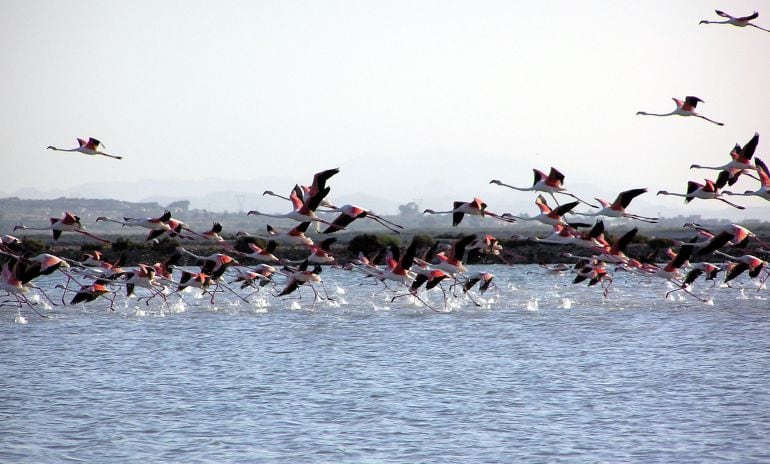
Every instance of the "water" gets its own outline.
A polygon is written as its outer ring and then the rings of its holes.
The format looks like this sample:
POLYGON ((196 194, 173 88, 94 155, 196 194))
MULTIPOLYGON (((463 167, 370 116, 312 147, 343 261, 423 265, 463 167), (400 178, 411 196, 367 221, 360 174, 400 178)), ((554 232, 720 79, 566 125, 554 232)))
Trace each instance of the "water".
MULTIPOLYGON (((665 300, 666 283, 619 273, 606 301, 600 289, 569 284, 569 276, 548 276, 535 266, 486 267, 497 275, 498 288, 476 298, 481 308, 466 300, 441 314, 404 298, 391 303, 389 294, 376 294, 378 287, 359 284, 360 276, 333 270, 324 271, 327 289, 338 301, 312 305, 312 292, 303 291, 302 300, 284 300, 256 295, 249 305, 223 292, 214 305, 190 292, 184 305, 171 296, 169 306, 119 301, 113 313, 106 302, 46 310, 49 320, 22 309, 26 324, 16 323, 17 310, 4 308, 0 311, 0 399, 0 462, 528 462, 660 462, 770 462, 770 323, 767 294, 745 279, 739 288, 714 288, 712 306, 684 295, 665 300)), ((442 310, 441 291, 434 291, 428 302, 442 310)), ((57 280, 40 282, 50 290, 57 280)))

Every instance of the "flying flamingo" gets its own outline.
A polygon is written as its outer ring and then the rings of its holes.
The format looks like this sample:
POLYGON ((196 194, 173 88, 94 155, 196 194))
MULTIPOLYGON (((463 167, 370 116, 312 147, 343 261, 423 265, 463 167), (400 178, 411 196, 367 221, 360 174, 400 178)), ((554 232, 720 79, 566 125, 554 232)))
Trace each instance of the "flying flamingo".
POLYGON ((502 221, 511 223, 516 221, 514 218, 503 215, 499 215, 486 210, 487 204, 479 198, 474 198, 473 200, 468 202, 456 201, 453 204, 453 209, 446 211, 437 211, 430 209, 424 209, 423 214, 453 214, 452 226, 458 226, 466 214, 480 216, 490 216, 502 221))
POLYGON ((114 311, 113 307, 116 294, 107 288, 108 281, 100 279, 89 285, 83 285, 77 292, 69 304, 74 305, 80 303, 84 303, 93 301, 102 296, 110 302, 109 310, 114 311), (112 293, 113 295, 112 300, 104 295, 112 293))
POLYGON ((722 194, 734 196, 756 196, 764 199, 770 202, 770 171, 764 162, 760 158, 755 158, 755 162, 756 168, 759 178, 761 184, 760 188, 754 191, 747 190, 743 193, 735 193, 728 191, 724 191, 722 194))
POLYGON ((360 207, 353 205, 347 204, 340 207, 329 205, 332 209, 340 213, 329 226, 322 233, 326 234, 335 232, 343 229, 352 222, 357 219, 369 218, 380 224, 394 233, 400 234, 399 229, 403 229, 403 226, 396 224, 360 207))
POLYGON ((698 24, 727 24, 739 27, 751 26, 764 31, 770 32, 769 30, 749 22, 759 17, 759 13, 755 10, 751 15, 740 17, 735 17, 723 12, 719 10, 715 10, 716 14, 727 19, 723 21, 715 21, 701 20, 698 24))
POLYGON ((567 192, 563 185, 565 177, 562 173, 555 168, 551 167, 548 175, 537 169, 533 169, 534 175, 534 181, 531 187, 525 188, 513 186, 502 182, 496 179, 491 180, 489 184, 494 184, 521 191, 537 191, 549 193, 558 206, 558 202, 553 193, 560 193, 571 197, 591 207, 596 208, 597 206, 588 203, 571 193, 567 192))
POLYGON ((152 240, 159 237, 163 234, 172 230, 172 226, 168 223, 171 218, 171 212, 166 210, 162 216, 153 218, 132 218, 124 217, 122 221, 104 216, 97 217, 95 221, 96 222, 104 221, 117 223, 129 227, 142 227, 150 230, 146 238, 147 241, 152 240))
POLYGON ((99 237, 86 231, 84 226, 80 223, 80 218, 71 212, 65 212, 64 218, 50 218, 50 225, 46 227, 28 227, 24 225, 16 225, 13 230, 51 230, 53 234, 53 239, 56 240, 61 236, 62 232, 72 231, 82 234, 104 243, 110 243, 110 241, 99 237))
POLYGON ((273 282, 271 276, 278 272, 276 268, 268 264, 263 263, 256 266, 252 271, 244 272, 229 283, 241 283, 241 289, 245 289, 247 287, 256 287, 258 291, 259 288, 273 282))
POLYGON ((49 146, 46 148, 57 151, 72 152, 79 152, 88 155, 94 156, 99 155, 109 157, 115 159, 122 159, 122 156, 112 155, 99 150, 99 148, 105 146, 100 141, 94 138, 89 138, 88 141, 78 138, 79 147, 71 149, 60 149, 53 146, 49 146))
POLYGON ((535 202, 541 213, 532 217, 509 216, 518 220, 533 221, 538 221, 544 224, 553 226, 559 224, 567 224, 563 216, 572 210, 572 209, 580 203, 577 201, 563 204, 553 209, 548 205, 545 199, 542 195, 538 195, 535 202))
MULTIPOLYGON (((763 268, 767 265, 767 262, 755 256, 747 254, 739 257, 729 255, 720 251, 716 251, 715 253, 733 261, 737 263, 727 274, 725 278, 725 282, 732 280, 744 272, 749 270, 749 276, 753 278, 757 277, 761 272, 763 268)), ((761 280, 763 284, 766 278, 761 280)))
MULTIPOLYGON (((718 273, 723 269, 718 266, 707 262, 700 262, 692 264, 682 283, 682 288, 689 286, 702 275, 705 275, 705 281, 714 281, 718 273)), ((668 293, 667 296, 672 293, 681 289, 675 289, 668 293)))
POLYGON ((327 293, 321 277, 322 267, 317 263, 311 271, 307 269, 308 265, 308 261, 304 261, 298 268, 294 269, 289 268, 284 271, 288 277, 286 285, 277 296, 285 296, 290 294, 297 290, 303 284, 308 283, 311 289, 314 293, 314 297, 313 306, 319 298, 318 292, 312 284, 314 282, 319 283, 323 289, 327 300, 334 300, 327 293))
POLYGON ((306 195, 300 195, 296 186, 292 191, 289 197, 293 205, 293 210, 285 214, 269 214, 254 210, 249 211, 246 215, 259 215, 280 218, 287 218, 295 220, 299 222, 308 222, 306 221, 321 222, 331 226, 331 223, 316 216, 315 211, 330 191, 330 187, 325 186, 328 179, 339 172, 338 168, 318 172, 314 176, 313 182, 306 195))
MULTIPOLYGON (((737 143, 730 153, 731 161, 721 166, 704 166, 696 164, 692 164, 690 168, 715 170, 724 171, 728 171, 729 177, 727 184, 732 185, 737 181, 741 174, 748 170, 757 170, 757 167, 751 164, 752 158, 758 145, 759 138, 759 134, 755 133, 753 137, 742 147, 737 143)), ((758 180, 756 177, 746 174, 747 175, 758 180)))
MULTIPOLYGON (((35 313, 44 318, 49 317, 36 310, 25 294, 28 293, 30 286, 22 281, 23 277, 24 266, 19 259, 12 263, 8 261, 2 264, 2 268, 0 268, 0 290, 4 290, 13 297, 19 310, 19 315, 16 321, 23 320, 20 311, 21 306, 25 304, 31 308, 35 313)), ((5 302, 2 302, 0 306, 4 306, 5 302)))
POLYGON ((495 276, 488 272, 483 272, 479 271, 471 275, 463 284, 462 288, 464 293, 466 293, 472 289, 479 282, 479 293, 483 294, 491 287, 496 286, 493 281, 495 276))
POLYGON ((645 111, 638 111, 636 115, 662 116, 662 117, 675 115, 684 116, 693 116, 698 117, 717 125, 722 126, 725 124, 723 123, 712 120, 695 112, 698 102, 704 102, 700 98, 693 96, 687 96, 684 101, 676 98, 673 98, 676 104, 676 109, 675 109, 669 113, 662 114, 643 112, 645 111))
POLYGON ((126 296, 128 297, 134 294, 135 287, 139 287, 147 289, 152 293, 151 297, 147 299, 147 305, 149 305, 149 300, 160 294, 165 301, 165 295, 162 294, 162 290, 164 286, 156 281, 156 272, 155 267, 140 263, 136 270, 126 272, 123 276, 125 278, 126 292, 126 296))
POLYGON ((647 188, 638 188, 621 192, 612 203, 599 198, 595 199, 603 206, 599 211, 592 213, 578 213, 583 216, 602 216, 614 218, 628 218, 650 223, 656 223, 659 218, 646 217, 633 214, 626 212, 625 209, 635 197, 647 192, 647 188))
POLYGON ((309 246, 313 245, 313 240, 305 235, 306 232, 310 224, 309 220, 308 222, 303 222, 287 231, 279 231, 270 225, 266 225, 267 235, 265 236, 257 235, 257 237, 272 241, 276 241, 294 245, 304 245, 309 246))
POLYGON ((706 200, 713 199, 721 201, 731 206, 741 210, 745 209, 745 207, 735 204, 723 198, 719 190, 726 184, 729 174, 727 171, 722 171, 719 176, 716 182, 706 179, 704 184, 688 180, 687 193, 683 194, 679 193, 673 193, 663 190, 659 191, 656 195, 674 196, 685 197, 685 205, 693 199, 697 198, 706 200))
POLYGON ((200 256, 189 251, 182 247, 178 247, 176 249, 179 253, 186 254, 196 259, 201 262, 201 272, 211 276, 213 281, 218 281, 229 266, 239 264, 237 260, 225 254, 220 253, 216 253, 205 256, 200 256))
POLYGON ((273 253, 277 246, 277 241, 270 240, 265 248, 260 247, 254 243, 248 243, 249 248, 252 250, 251 253, 241 253, 242 256, 254 259, 258 261, 266 262, 279 263, 282 261, 273 254, 273 253))
POLYGON ((702 256, 717 250, 722 247, 728 245, 735 247, 742 248, 746 246, 751 238, 763 245, 768 245, 764 241, 760 240, 754 233, 747 228, 736 224, 729 224, 722 227, 718 232, 710 231, 696 224, 688 223, 684 227, 690 227, 700 231, 709 232, 712 236, 708 242, 698 251, 697 256, 702 256))
POLYGON ((452 244, 449 250, 438 253, 434 256, 439 260, 433 267, 444 271, 454 278, 459 274, 468 272, 462 261, 467 247, 477 239, 477 235, 468 235, 459 239, 452 244))

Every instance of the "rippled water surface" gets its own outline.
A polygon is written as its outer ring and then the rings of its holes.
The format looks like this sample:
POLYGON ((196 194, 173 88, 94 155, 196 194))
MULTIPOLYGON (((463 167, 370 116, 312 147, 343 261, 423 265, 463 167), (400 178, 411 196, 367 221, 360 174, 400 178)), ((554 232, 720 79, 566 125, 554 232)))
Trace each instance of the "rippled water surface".
MULTIPOLYGON (((312 293, 304 289, 300 301, 257 294, 246 303, 227 293, 217 295, 215 306, 191 293, 169 299, 169 305, 119 300, 112 313, 105 302, 45 309, 46 320, 22 308, 25 325, 15 309, 1 308, 0 462, 391 462, 699 462, 770 462, 770 325, 768 292, 745 280, 736 288, 715 288, 709 305, 683 294, 665 300, 666 283, 619 274, 606 301, 600 289, 570 284, 570 276, 547 276, 538 266, 491 267, 499 286, 483 296, 473 293, 481 308, 466 299, 451 300, 446 313, 434 311, 404 298, 390 303, 391 294, 371 285, 359 285, 359 276, 329 269, 322 275, 335 301, 312 304, 312 293)), ((426 297, 435 309, 444 310, 439 289, 426 297)), ((58 298, 55 281, 42 282, 58 298)))

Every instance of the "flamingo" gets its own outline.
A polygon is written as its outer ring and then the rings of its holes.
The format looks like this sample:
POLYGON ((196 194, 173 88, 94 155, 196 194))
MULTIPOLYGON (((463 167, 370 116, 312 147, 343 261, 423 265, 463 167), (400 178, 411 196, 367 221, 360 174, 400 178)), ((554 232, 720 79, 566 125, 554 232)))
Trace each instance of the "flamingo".
POLYGON ((203 238, 209 240, 227 245, 225 239, 220 235, 223 229, 222 223, 217 222, 213 222, 212 228, 207 231, 200 234, 203 238))
POLYGON ((277 296, 285 296, 290 294, 297 290, 303 284, 308 283, 311 289, 314 293, 314 299, 313 304, 315 304, 319 298, 318 292, 312 284, 314 282, 319 283, 324 290, 327 300, 334 300, 327 293, 321 277, 322 267, 317 263, 312 270, 307 270, 308 265, 308 261, 304 261, 297 269, 287 268, 285 271, 289 277, 285 286, 277 296))
POLYGON ((133 271, 129 271, 124 274, 126 289, 126 296, 129 297, 133 294, 136 286, 149 290, 153 295, 147 299, 146 304, 149 305, 149 301, 153 298, 159 295, 166 301, 166 298, 162 291, 165 287, 156 281, 156 271, 154 267, 146 264, 139 264, 137 269, 133 271))
POLYGON ((413 239, 403 255, 397 258, 389 254, 386 258, 387 267, 382 273, 380 277, 385 280, 390 280, 401 283, 405 285, 410 285, 416 277, 416 273, 410 270, 415 261, 417 242, 413 239))
MULTIPOLYGON (((23 320, 20 311, 21 306, 25 304, 40 316, 44 318, 49 317, 36 310, 26 296, 29 290, 29 286, 22 281, 22 276, 24 269, 20 260, 17 260, 13 263, 9 261, 2 264, 2 268, 0 268, 0 290, 6 291, 9 295, 13 296, 19 311, 19 315, 17 319, 23 320)), ((1 307, 4 303, 0 303, 1 307)))
POLYGON ((471 275, 462 286, 463 292, 466 293, 472 289, 479 282, 479 293, 484 294, 490 287, 495 286, 493 280, 495 276, 488 272, 483 272, 479 271, 471 275))
MULTIPOLYGON (((441 284, 439 283, 450 276, 439 269, 426 269, 417 272, 412 284, 410 285, 407 293, 399 294, 392 297, 390 302, 393 302, 397 299, 407 296, 411 296, 419 301, 432 310, 436 311, 433 307, 428 304, 418 296, 418 292, 421 286, 425 285, 425 290, 428 291, 441 284)), ((439 287, 442 291, 444 295, 444 307, 446 310, 446 293, 442 287, 439 287)))
POLYGON ((119 160, 123 158, 120 156, 112 155, 99 150, 99 148, 104 146, 100 141, 94 138, 90 137, 87 141, 79 138, 77 139, 79 147, 71 149, 60 149, 53 146, 48 146, 47 149, 66 152, 78 152, 92 156, 100 155, 119 160))
POLYGON ((684 116, 694 116, 705 120, 717 125, 722 126, 725 124, 708 118, 695 112, 695 108, 699 102, 704 102, 700 98, 693 96, 687 96, 684 101, 676 98, 673 98, 676 104, 676 109, 675 109, 669 113, 662 114, 643 112, 645 111, 638 111, 636 115, 660 116, 662 117, 675 115, 684 116))
POLYGON ((195 273, 187 271, 182 271, 179 284, 175 292, 177 294, 187 288, 196 288, 200 290, 202 294, 209 293, 211 294, 210 304, 214 304, 215 293, 209 292, 208 289, 213 281, 210 276, 203 272, 195 273))
POLYGON ((273 254, 273 253, 277 246, 277 242, 270 240, 265 248, 260 247, 254 243, 248 243, 249 248, 253 251, 250 253, 241 253, 242 256, 254 259, 258 261, 266 262, 279 263, 282 261, 273 254))
POLYGON ((755 10, 751 15, 740 17, 735 17, 723 12, 719 10, 715 10, 716 14, 727 19, 723 21, 717 21, 701 20, 698 24, 727 24, 738 27, 751 26, 764 31, 770 32, 769 30, 749 22, 759 17, 759 13, 755 10))
POLYGON ((331 254, 330 249, 331 245, 337 240, 335 236, 322 241, 319 245, 311 245, 310 248, 311 253, 307 259, 310 264, 332 264, 336 262, 335 257, 331 254))
POLYGON ((727 182, 729 175, 728 171, 721 171, 716 182, 706 179, 704 184, 688 180, 687 193, 683 194, 679 193, 673 193, 663 190, 657 192, 657 195, 685 197, 685 205, 693 199, 697 198, 706 200, 713 199, 721 201, 731 206, 741 210, 746 208, 724 199, 719 191, 727 182))
POLYGON ((293 245, 304 245, 309 246, 313 245, 313 240, 305 235, 305 233, 310 224, 309 220, 308 222, 303 222, 287 231, 279 231, 270 225, 266 225, 267 235, 265 236, 257 236, 257 237, 274 241, 278 241, 293 245))
POLYGON ((239 264, 237 260, 225 254, 219 253, 215 253, 208 256, 200 256, 189 251, 182 247, 177 247, 178 253, 186 254, 201 262, 201 272, 211 276, 213 281, 218 281, 229 266, 239 264))
POLYGON ((84 303, 93 301, 100 297, 110 300, 110 310, 114 311, 113 307, 116 294, 107 288, 108 281, 100 279, 89 285, 83 285, 77 292, 69 304, 74 305, 80 303, 84 303), (113 295, 112 299, 106 297, 105 295, 109 294, 112 293, 113 295))
POLYGON ((570 253, 563 253, 562 256, 573 258, 583 259, 588 261, 595 259, 608 263, 619 264, 629 264, 633 262, 625 253, 625 250, 631 242, 638 232, 638 228, 635 227, 613 242, 612 245, 601 248, 596 248, 599 252, 598 256, 592 257, 577 256, 570 253))
POLYGON ((733 261, 737 263, 727 274, 725 278, 726 283, 735 278, 744 272, 749 270, 749 276, 753 278, 757 277, 761 272, 763 268, 767 265, 767 262, 755 256, 747 254, 739 257, 729 255, 720 251, 716 251, 715 253, 733 261))
POLYGON ((578 262, 576 265, 576 275, 572 282, 574 284, 580 283, 586 280, 589 281, 587 286, 590 287, 600 282, 601 281, 605 296, 606 296, 609 290, 609 285, 605 288, 603 281, 608 280, 611 285, 612 277, 606 267, 606 263, 603 261, 595 259, 586 261, 584 260, 578 262))
POLYGON ((370 218, 396 234, 400 234, 399 229, 403 229, 403 226, 396 224, 381 217, 372 212, 358 206, 347 204, 340 207, 329 205, 332 209, 340 213, 329 226, 322 233, 327 234, 342 230, 356 219, 370 218))
POLYGON ((756 196, 764 199, 770 202, 770 172, 766 164, 760 158, 755 158, 755 163, 760 182, 760 188, 754 191, 747 190, 743 193, 736 193, 728 191, 724 191, 722 194, 734 196, 756 196))
POLYGON ((477 239, 477 235, 467 235, 458 240, 453 243, 448 251, 443 251, 435 255, 439 262, 433 265, 436 269, 440 269, 454 277, 455 277, 459 274, 467 272, 462 260, 464 256, 466 248, 477 239))
POLYGON ((229 283, 241 283, 241 289, 251 286, 254 286, 257 281, 259 281, 258 286, 261 287, 273 282, 271 276, 278 272, 276 268, 268 264, 263 263, 254 267, 253 271, 243 273, 231 282, 229 283))
POLYGON ((122 221, 104 216, 97 217, 95 222, 105 221, 106 222, 113 222, 129 227, 142 227, 150 230, 150 231, 145 240, 148 241, 159 237, 166 232, 172 231, 172 226, 168 223, 171 219, 171 212, 167 210, 160 217, 148 218, 134 218, 124 217, 122 221))
POLYGON ((578 205, 578 201, 563 204, 553 209, 548 205, 545 199, 542 195, 538 195, 535 202, 541 213, 532 217, 509 216, 518 220, 533 221, 537 221, 547 225, 567 224, 563 216, 568 213, 578 205))
POLYGON ((506 264, 512 264, 501 255, 501 251, 503 251, 503 247, 497 238, 490 234, 485 234, 479 233, 474 241, 467 246, 468 254, 467 259, 469 263, 474 261, 481 255, 491 255, 497 257, 506 264))
POLYGON ((330 187, 325 186, 328 179, 339 172, 339 168, 335 168, 315 173, 312 184, 305 194, 301 194, 302 189, 295 186, 290 195, 289 198, 293 205, 293 210, 285 214, 269 214, 254 210, 249 211, 246 215, 260 215, 270 217, 294 219, 299 222, 315 221, 331 225, 331 223, 316 216, 315 211, 330 191, 330 187))
MULTIPOLYGON (((768 245, 759 239, 754 233, 747 228, 736 224, 729 224, 724 226, 716 233, 709 231, 713 236, 698 252, 696 255, 699 256, 705 255, 717 250, 722 247, 728 245, 735 247, 744 247, 748 242, 752 238, 763 245, 768 245)), ((691 227, 697 230, 704 229, 696 224, 688 223, 684 227, 691 227)))
POLYGON ((514 218, 503 215, 499 215, 486 210, 487 204, 479 198, 474 198, 473 200, 468 202, 456 201, 453 204, 453 209, 446 211, 437 211, 430 209, 424 209, 423 214, 453 214, 452 226, 458 226, 466 214, 480 216, 490 216, 502 221, 511 223, 516 221, 514 218))
MULTIPOLYGON (((706 169, 724 171, 728 171, 729 175, 728 185, 732 185, 737 181, 741 174, 748 170, 757 170, 757 167, 751 164, 752 159, 757 147, 759 139, 759 134, 755 132, 754 136, 742 147, 737 143, 730 153, 731 161, 721 166, 704 166, 697 164, 692 164, 689 169, 706 169)), ((755 177, 748 174, 751 177, 760 180, 755 177)))
MULTIPOLYGON (((295 184, 293 191, 301 198, 303 202, 308 200, 313 195, 326 189, 326 181, 339 172, 339 167, 326 170, 314 174, 311 186, 295 184)), ((275 193, 269 190, 265 190, 262 195, 270 195, 287 200, 291 200, 289 198, 275 193)), ((321 206, 332 206, 324 198, 321 202, 321 206)))
POLYGON ((599 211, 592 213, 579 213, 583 216, 601 216, 617 218, 628 218, 650 223, 656 223, 659 218, 646 217, 629 213, 624 210, 635 197, 647 192, 647 188, 638 188, 621 192, 612 203, 599 198, 595 199, 603 206, 599 211))
POLYGON ((662 267, 656 267, 651 273, 652 276, 659 277, 677 283, 676 281, 682 278, 681 272, 681 268, 689 259, 692 254, 694 248, 691 244, 686 244, 681 246, 679 252, 673 255, 667 264, 662 267))
POLYGON ((303 202, 296 192, 292 191, 290 198, 293 204, 293 210, 284 214, 273 214, 261 212, 257 210, 250 210, 246 216, 255 215, 278 218, 286 218, 301 222, 320 222, 331 226, 331 223, 317 216, 315 212, 320 203, 320 201, 323 197, 323 192, 317 194, 313 196, 307 201, 303 202))
POLYGON ((548 175, 537 169, 533 169, 534 175, 534 181, 531 187, 525 188, 513 186, 502 182, 496 179, 491 180, 489 184, 494 184, 521 191, 538 191, 550 194, 554 201, 558 206, 558 202, 553 193, 560 193, 571 197, 591 207, 596 208, 596 206, 586 202, 575 195, 566 191, 563 185, 565 177, 562 173, 555 168, 551 167, 548 175))
POLYGON ((64 217, 62 218, 50 218, 50 225, 46 227, 28 227, 24 225, 16 225, 13 230, 51 230, 53 234, 53 239, 56 240, 61 236, 62 232, 68 231, 75 232, 82 234, 104 243, 110 243, 110 241, 89 233, 81 223, 79 217, 70 212, 65 212, 64 217))
POLYGON ((176 291, 178 292, 188 287, 197 288, 205 291, 210 285, 212 281, 210 276, 202 272, 194 273, 187 271, 182 271, 179 284, 176 291))

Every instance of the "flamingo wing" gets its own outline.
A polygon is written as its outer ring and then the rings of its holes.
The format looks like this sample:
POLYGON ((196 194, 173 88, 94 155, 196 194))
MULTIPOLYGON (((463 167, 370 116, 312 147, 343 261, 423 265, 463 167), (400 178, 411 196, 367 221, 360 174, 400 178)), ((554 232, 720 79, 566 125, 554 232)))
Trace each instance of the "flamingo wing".
POLYGON ((750 15, 738 18, 737 17, 738 21, 746 22, 750 21, 759 17, 759 13, 756 11, 750 15))
POLYGON ((647 192, 647 188, 639 188, 625 191, 620 193, 617 198, 613 204, 613 207, 621 206, 623 209, 627 208, 631 201, 636 197, 642 194, 647 192))
POLYGON ((747 160, 751 160, 756 150, 758 144, 759 138, 759 134, 755 133, 753 137, 743 146, 741 153, 742 157, 747 160))
POLYGON ((759 158, 755 158, 755 165, 757 169, 757 173, 759 174, 761 185, 766 188, 770 188, 770 172, 766 164, 759 158))

